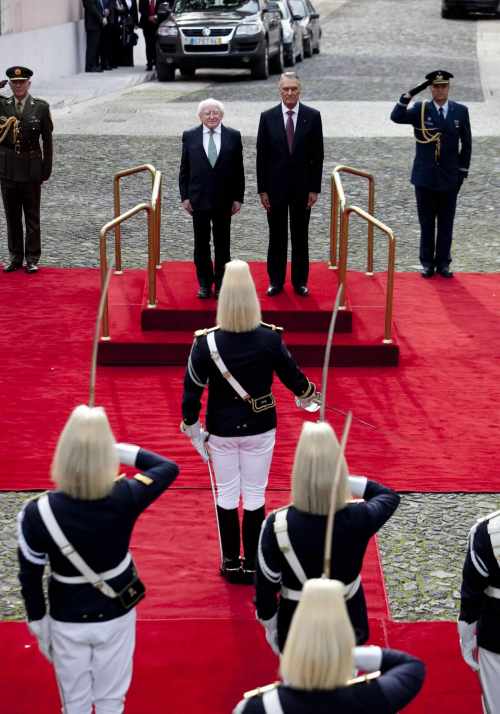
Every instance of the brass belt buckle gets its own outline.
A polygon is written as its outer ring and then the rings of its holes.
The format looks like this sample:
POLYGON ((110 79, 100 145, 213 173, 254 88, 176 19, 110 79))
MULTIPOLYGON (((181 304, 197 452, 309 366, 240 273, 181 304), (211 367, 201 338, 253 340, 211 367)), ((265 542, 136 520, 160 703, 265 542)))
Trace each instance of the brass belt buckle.
POLYGON ((16 143, 14 148, 16 155, 20 155, 21 153, 21 149, 20 144, 16 143))

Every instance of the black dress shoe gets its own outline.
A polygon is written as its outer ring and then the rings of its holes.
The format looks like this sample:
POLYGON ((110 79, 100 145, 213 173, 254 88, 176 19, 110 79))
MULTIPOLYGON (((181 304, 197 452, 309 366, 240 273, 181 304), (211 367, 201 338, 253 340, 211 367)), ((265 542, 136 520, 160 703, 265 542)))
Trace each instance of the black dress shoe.
POLYGON ((302 285, 294 289, 297 295, 302 296, 300 297, 305 297, 309 295, 309 291, 307 287, 308 286, 302 285))
POLYGON ((256 575, 255 566, 255 558, 253 563, 245 558, 241 558, 241 584, 245 584, 252 585, 255 583, 255 573, 256 575))
POLYGON ((428 268, 423 268, 421 272, 421 276, 424 278, 429 278, 433 277, 434 273, 434 268, 432 267, 426 267, 428 268))
POLYGON ((282 292, 283 288, 278 286, 270 285, 267 290, 267 296, 272 297, 282 292))
POLYGON ((442 277, 447 278, 453 278, 454 276, 453 272, 448 269, 450 268, 446 267, 441 268, 443 269, 438 269, 438 271, 437 271, 442 277))
POLYGON ((211 297, 211 291, 209 287, 200 286, 197 296, 200 299, 207 299, 211 297))
POLYGON ((11 261, 10 263, 6 265, 3 269, 3 271, 7 273, 9 272, 13 272, 21 268, 23 264, 16 261, 11 261))
POLYGON ((25 267, 25 271, 30 274, 38 272, 38 270, 39 270, 37 265, 33 263, 27 263, 25 267))
POLYGON ((235 559, 224 558, 223 563, 220 569, 220 573, 229 583, 234 584, 242 584, 242 573, 241 566, 239 558, 235 559))

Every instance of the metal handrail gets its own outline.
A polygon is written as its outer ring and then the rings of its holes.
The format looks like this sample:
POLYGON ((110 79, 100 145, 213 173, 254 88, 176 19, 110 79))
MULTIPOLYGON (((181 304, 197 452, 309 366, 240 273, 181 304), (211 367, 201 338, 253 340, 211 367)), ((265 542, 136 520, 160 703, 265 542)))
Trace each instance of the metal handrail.
POLYGON ((161 207, 162 185, 162 175, 161 171, 156 171, 153 182, 151 201, 151 205, 154 217, 154 241, 153 245, 154 253, 154 263, 157 270, 161 269, 160 258, 160 242, 161 220, 161 207))
MULTIPOLYGON (((104 290, 107 271, 107 247, 106 240, 108 232, 141 211, 146 211, 147 215, 148 233, 148 308, 156 308, 156 302, 155 246, 154 243, 155 224, 154 226, 155 217, 151 204, 145 202, 135 206, 106 224, 100 229, 100 259, 101 281, 101 292, 104 290)), ((106 296, 103 314, 101 340, 110 340, 109 329, 108 300, 106 296)))
MULTIPOLYGON (((114 216, 115 218, 121 215, 120 184, 121 179, 127 176, 147 171, 151 174, 152 187, 152 191, 154 191, 155 180, 157 172, 154 166, 150 164, 143 164, 138 166, 123 170, 115 174, 114 179, 114 216)), ((115 225, 115 274, 122 274, 121 251, 121 233, 120 224, 115 225)), ((158 252, 159 250, 159 242, 160 220, 157 221, 156 229, 158 232, 158 237, 154 244, 158 243, 158 252)))
POLYGON ((355 213, 368 222, 372 229, 376 227, 388 236, 389 241, 388 252, 387 285, 383 344, 392 344, 392 325, 393 303, 395 260, 395 237, 392 230, 387 226, 364 210, 356 206, 348 206, 343 210, 342 219, 339 273, 338 277, 339 283, 344 286, 343 297, 341 303, 341 307, 345 307, 348 245, 350 214, 355 213))
MULTIPOLYGON (((337 165, 332 173, 331 180, 331 204, 330 227, 330 256, 329 265, 330 269, 338 269, 337 254, 337 250, 342 238, 339 239, 339 222, 342 227, 342 217, 346 204, 345 194, 339 173, 346 173, 368 179, 368 213, 373 215, 375 211, 375 181, 374 176, 366 171, 343 165, 337 165)), ((368 237, 367 268, 366 275, 373 275, 373 226, 370 222, 368 225, 368 237)))

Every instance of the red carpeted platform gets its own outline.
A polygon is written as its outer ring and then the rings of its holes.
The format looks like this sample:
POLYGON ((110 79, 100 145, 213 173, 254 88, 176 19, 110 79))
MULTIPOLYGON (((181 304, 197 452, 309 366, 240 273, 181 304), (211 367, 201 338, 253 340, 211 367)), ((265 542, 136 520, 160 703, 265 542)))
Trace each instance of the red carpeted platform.
MULTIPOLYGON (((184 365, 192 343, 194 329, 215 324, 216 299, 201 301, 196 297, 197 285, 193 264, 189 262, 164 263, 158 274, 158 306, 153 309, 147 309, 147 286, 137 273, 125 272, 122 276, 113 276, 110 291, 111 340, 99 344, 99 363, 103 365, 184 365)), ((264 321, 285 327, 288 345, 303 366, 322 366, 327 333, 337 286, 337 275, 323 263, 312 263, 310 276, 311 294, 307 299, 296 296, 288 282, 283 293, 273 298, 266 297, 268 280, 264 263, 250 263, 262 304, 264 321)), ((333 348, 333 358, 337 366, 396 366, 399 358, 397 328, 393 329, 393 344, 383 344, 385 293, 385 275, 379 275, 369 278, 363 274, 350 273, 347 288, 347 310, 339 312, 336 329, 337 334, 333 348)))

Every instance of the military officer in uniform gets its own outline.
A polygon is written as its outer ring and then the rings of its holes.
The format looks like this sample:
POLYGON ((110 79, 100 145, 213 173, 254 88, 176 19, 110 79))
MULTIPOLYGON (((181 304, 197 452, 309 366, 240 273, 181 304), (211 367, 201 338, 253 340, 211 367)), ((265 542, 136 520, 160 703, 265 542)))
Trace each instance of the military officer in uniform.
MULTIPOLYGON (((292 504, 269 514, 263 526, 259 540, 256 579, 256 599, 257 617, 265 629, 266 639, 275 652, 283 650, 293 616, 302 596, 303 586, 307 579, 319 577, 323 571, 324 548, 328 513, 330 507, 332 480, 337 465, 339 446, 335 433, 327 422, 305 422, 296 450, 292 474, 292 504)), ((400 498, 393 490, 365 477, 348 475, 347 464, 343 463, 336 495, 336 508, 332 541, 332 576, 344 583, 347 609, 355 632, 357 645, 366 642, 369 634, 366 603, 360 575, 364 556, 370 539, 392 515, 398 506, 400 498), (363 500, 356 502, 349 502, 352 496, 363 500)))
POLYGON ((24 67, 10 67, 6 72, 13 95, 0 103, 0 140, 2 136, 1 127, 12 118, 16 120, 4 134, 0 146, 0 181, 6 219, 9 256, 9 262, 4 268, 4 272, 11 272, 21 268, 25 259, 25 269, 29 274, 37 273, 41 251, 40 226, 40 212, 41 184, 49 178, 52 170, 53 145, 52 140, 53 126, 48 103, 43 100, 32 97, 29 92, 33 71, 24 67), (23 213, 26 226, 25 237, 23 233, 23 213))
POLYGON ((281 660, 280 673, 283 681, 247 692, 232 714, 317 714, 393 714, 401 710, 417 695, 423 684, 425 673, 424 664, 418 659, 400 651, 376 647, 354 647, 355 639, 344 601, 343 583, 327 579, 311 579, 305 584, 302 598, 297 608, 281 660), (363 672, 363 676, 352 678, 354 667, 363 672))
POLYGON ((482 690, 484 711, 490 714, 500 714, 500 510, 478 520, 469 533, 467 554, 464 563, 461 590, 461 604, 458 627, 461 648, 464 659, 473 670, 479 672, 482 690))
POLYGON ((415 188, 418 216, 421 230, 420 249, 421 274, 425 278, 431 278, 435 272, 446 278, 452 278, 454 273, 450 270, 453 227, 458 193, 468 173, 471 157, 471 130, 468 110, 466 106, 448 99, 449 82, 453 75, 445 70, 437 70, 427 74, 425 82, 403 94, 391 113, 391 121, 400 124, 411 124, 414 128, 416 143, 416 153, 411 178, 415 188), (432 97, 432 102, 416 102, 410 108, 409 104, 413 96, 430 85, 432 97))
POLYGON ((316 389, 299 368, 282 340, 282 329, 261 322, 261 309, 248 264, 239 260, 227 262, 218 303, 216 327, 196 332, 185 375, 181 430, 192 439, 194 445, 206 459, 205 438, 199 419, 203 389, 208 383, 208 399, 206 415, 206 426, 209 436, 207 444, 217 483, 217 510, 223 554, 221 573, 230 582, 253 582, 258 537, 264 516, 265 494, 275 441, 276 421, 275 399, 271 390, 274 373, 299 399, 299 406, 308 407, 316 397, 316 389), (243 500, 242 534, 244 558, 240 565, 240 527, 238 511, 241 495, 243 500))
POLYGON ((57 489, 27 502, 18 517, 18 539, 19 575, 30 631, 37 637, 40 650, 53 663, 65 714, 88 714, 95 708, 98 713, 117 714, 123 712, 124 700, 132 677, 132 660, 135 643, 135 605, 144 595, 144 587, 138 577, 129 550, 133 527, 140 514, 168 488, 178 474, 178 465, 164 457, 131 444, 116 443, 104 410, 81 405, 73 410, 59 438, 52 465, 52 477, 57 489), (117 477, 119 463, 136 468, 139 473, 132 478, 117 477), (50 565, 47 608, 44 595, 43 576, 46 565, 50 565))

